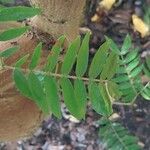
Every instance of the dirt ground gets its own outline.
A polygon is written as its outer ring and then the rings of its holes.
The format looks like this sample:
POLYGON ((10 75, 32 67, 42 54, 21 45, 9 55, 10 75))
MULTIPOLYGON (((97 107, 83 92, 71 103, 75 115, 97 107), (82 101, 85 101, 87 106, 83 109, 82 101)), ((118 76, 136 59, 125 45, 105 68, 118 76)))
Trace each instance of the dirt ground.
MULTIPOLYGON (((100 117, 93 111, 89 107, 86 117, 85 121, 79 121, 71 117, 63 107, 63 116, 62 120, 58 120, 54 117, 48 118, 43 123, 36 133, 29 139, 21 141, 9 143, 0 143, 0 150, 63 150, 103 150, 103 147, 101 146, 100 139, 98 136, 98 130, 99 128, 97 122, 100 117)), ((142 6, 144 1, 142 0, 128 0, 130 1, 123 0, 119 0, 117 4, 108 12, 102 11, 99 15, 102 21, 98 22, 91 22, 91 17, 96 13, 96 9, 98 4, 98 0, 87 0, 87 7, 85 13, 85 19, 82 24, 82 27, 86 27, 92 31, 92 37, 90 45, 90 49, 91 59, 96 50, 99 46, 104 40, 104 35, 108 36, 115 40, 119 44, 121 44, 123 40, 127 33, 128 33, 132 36, 134 45, 139 48, 139 52, 142 58, 150 54, 150 36, 143 38, 140 37, 140 34, 134 31, 131 19, 131 15, 134 13, 139 16, 143 17, 144 14, 142 6)), ((146 101, 139 97, 133 107, 114 106, 114 112, 119 115, 119 120, 124 126, 128 128, 131 133, 139 137, 141 145, 143 146, 143 150, 149 150, 150 148, 150 102, 146 101)), ((14 5, 29 5, 25 0, 17 0, 14 5)))

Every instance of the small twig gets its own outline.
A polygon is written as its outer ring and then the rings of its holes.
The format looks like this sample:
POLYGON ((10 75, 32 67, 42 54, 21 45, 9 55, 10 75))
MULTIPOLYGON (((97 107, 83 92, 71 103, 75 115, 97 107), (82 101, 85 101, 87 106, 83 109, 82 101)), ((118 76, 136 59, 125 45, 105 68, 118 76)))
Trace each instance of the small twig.
MULTIPOLYGON (((76 80, 78 79, 79 80, 90 82, 107 83, 106 82, 108 81, 106 80, 94 79, 90 79, 85 77, 81 77, 69 75, 62 74, 49 72, 45 72, 40 70, 31 70, 35 73, 38 73, 44 75, 52 76, 58 78, 64 78, 76 80)), ((6 66, 7 65, 3 66, 3 69, 7 69, 14 70, 16 69, 16 67, 6 66)), ((21 70, 28 73, 32 71, 28 69, 22 69, 21 67, 21 70)))

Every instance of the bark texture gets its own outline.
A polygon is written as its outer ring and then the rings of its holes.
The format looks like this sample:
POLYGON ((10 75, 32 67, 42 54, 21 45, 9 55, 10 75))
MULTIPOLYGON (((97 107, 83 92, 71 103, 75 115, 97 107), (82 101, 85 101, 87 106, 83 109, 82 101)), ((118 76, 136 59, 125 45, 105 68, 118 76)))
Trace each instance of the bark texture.
POLYGON ((46 32, 57 38, 61 35, 64 34, 66 35, 69 41, 71 41, 76 37, 79 32, 79 27, 81 19, 83 15, 83 9, 85 5, 86 0, 30 0, 31 5, 39 7, 42 9, 42 13, 41 16, 37 16, 32 19, 32 25, 36 27, 41 30, 41 31, 46 32))

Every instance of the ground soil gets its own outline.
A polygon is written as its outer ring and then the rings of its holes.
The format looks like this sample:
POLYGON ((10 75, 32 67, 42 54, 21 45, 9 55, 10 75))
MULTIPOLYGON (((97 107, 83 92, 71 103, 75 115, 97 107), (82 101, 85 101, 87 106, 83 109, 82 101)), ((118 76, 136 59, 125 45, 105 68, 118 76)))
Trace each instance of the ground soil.
MULTIPOLYGON (((0 150, 13 150, 17 149, 16 147, 21 150, 84 150, 104 150, 100 143, 100 139, 98 137, 98 128, 97 121, 100 117, 93 111, 89 107, 86 117, 85 121, 81 121, 79 122, 70 116, 63 108, 63 117, 61 120, 57 120, 55 117, 47 118, 43 123, 37 132, 29 139, 22 141, 15 142, 11 143, 2 143, 0 146, 0 150)), ((139 52, 141 55, 141 57, 144 57, 150 53, 150 37, 141 38, 139 33, 135 32, 132 25, 131 16, 134 12, 135 13, 143 18, 143 10, 142 5, 144 1, 140 0, 132 0, 128 1, 124 0, 119 0, 117 4, 108 12, 104 11, 98 15, 102 18, 100 22, 95 23, 91 22, 91 18, 96 12, 96 8, 99 0, 88 0, 87 4, 88 3, 85 15, 85 19, 83 22, 82 27, 88 28, 92 31, 93 35, 91 40, 90 49, 91 59, 96 50, 99 46, 104 40, 104 34, 112 38, 119 44, 121 44, 126 34, 128 33, 132 36, 134 45, 139 48, 139 52)), ((132 107, 114 106, 114 112, 119 115, 119 120, 133 135, 137 135, 140 139, 140 143, 143 147, 144 150, 149 150, 150 146, 150 102, 146 101, 139 97, 136 102, 132 107)), ((19 0, 14 4, 27 4, 25 0, 23 1, 19 0)))

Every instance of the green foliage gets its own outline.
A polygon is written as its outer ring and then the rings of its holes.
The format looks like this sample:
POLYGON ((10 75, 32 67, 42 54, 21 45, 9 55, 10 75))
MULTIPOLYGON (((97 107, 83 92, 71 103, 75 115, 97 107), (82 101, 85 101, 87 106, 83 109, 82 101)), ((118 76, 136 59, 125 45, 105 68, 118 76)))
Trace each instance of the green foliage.
POLYGON ((146 24, 147 22, 147 25, 150 25, 150 9, 149 4, 146 5, 145 3, 144 8, 144 20, 146 24))
POLYGON ((20 68, 25 64, 29 57, 29 55, 24 56, 16 62, 14 69, 14 78, 16 86, 21 93, 25 96, 35 101, 35 102, 43 112, 48 113, 52 111, 53 114, 59 118, 61 117, 60 111, 59 96, 61 94, 60 89, 61 86, 65 104, 72 115, 79 119, 85 118, 87 98, 88 98, 88 92, 86 88, 86 84, 89 84, 89 93, 93 108, 97 112, 102 115, 109 116, 113 112, 112 107, 112 99, 113 95, 109 95, 113 89, 107 87, 107 82, 110 81, 113 83, 111 80, 115 73, 116 69, 118 65, 118 59, 117 55, 113 52, 109 52, 109 45, 106 41, 104 44, 95 55, 92 63, 100 64, 100 62, 103 62, 98 60, 98 55, 101 55, 101 57, 105 56, 105 60, 104 65, 100 65, 99 68, 100 71, 97 72, 93 65, 89 68, 91 77, 84 76, 85 72, 88 72, 87 68, 88 62, 89 40, 90 36, 88 32, 85 37, 81 43, 80 36, 72 42, 67 50, 64 61, 62 63, 61 72, 56 74, 57 63, 58 65, 58 60, 65 38, 64 36, 60 37, 56 43, 51 50, 46 63, 41 70, 35 70, 36 66, 37 66, 41 56, 40 57, 42 46, 41 42, 34 50, 28 69, 27 67, 24 75, 21 71, 24 68, 20 68), (76 61, 76 74, 73 76, 69 74, 73 68, 76 61), (44 78, 44 85, 43 81, 39 80, 38 76, 39 72, 44 78), (103 55, 100 51, 104 52, 106 53, 103 55), (86 59, 83 59, 84 55, 86 55, 86 59), (20 86, 26 84, 23 88, 20 86), (109 73, 109 67, 114 69, 110 69, 109 73), (83 61, 80 61, 81 57, 83 61), (50 81, 47 84, 46 81, 50 81), (18 74, 20 76, 18 79, 18 74), (99 78, 95 77, 99 76, 99 78))
POLYGON ((0 3, 5 4, 11 4, 15 2, 15 0, 0 0, 0 3))
POLYGON ((29 30, 29 27, 25 26, 26 27, 15 28, 7 30, 1 33, 0 34, 0 41, 6 41, 16 38, 20 36, 29 30))
POLYGON ((19 6, 15 7, 8 7, 1 9, 0 14, 0 22, 9 21, 15 21, 24 20, 24 19, 32 17, 36 15, 40 14, 40 10, 39 8, 35 8, 22 6, 19 6))
POLYGON ((138 144, 138 138, 132 135, 119 123, 110 121, 111 120, 105 119, 101 119, 100 122, 100 127, 99 131, 100 141, 101 139, 103 146, 104 144, 105 149, 112 150, 140 150, 141 148, 138 144))
POLYGON ((31 61, 29 65, 29 69, 31 70, 35 69, 35 68, 39 62, 41 56, 42 48, 42 43, 39 43, 35 49, 31 59, 31 61))
POLYGON ((19 50, 19 47, 17 46, 13 47, 12 47, 0 52, 0 57, 2 57, 6 58, 11 56, 19 50))
POLYGON ((141 89, 141 80, 140 75, 142 71, 143 67, 143 65, 141 64, 137 49, 131 51, 132 47, 131 37, 128 34, 125 39, 122 47, 120 51, 119 49, 115 43, 111 40, 111 48, 114 49, 114 47, 118 50, 114 50, 112 51, 117 51, 119 56, 119 63, 120 65, 117 71, 117 73, 113 81, 117 83, 121 93, 122 93, 122 97, 121 97, 123 102, 131 102, 135 100, 138 94, 138 93, 141 89))
MULTIPOLYGON (((118 47, 113 40, 107 37, 105 42, 99 47, 88 69, 89 59, 89 45, 90 35, 88 32, 82 41, 79 35, 66 49, 63 60, 60 60, 61 52, 63 48, 65 37, 61 36, 51 50, 44 65, 41 69, 36 69, 40 62, 42 49, 42 43, 39 43, 34 50, 32 55, 28 54, 22 57, 12 66, 6 66, 4 59, 10 57, 18 51, 20 47, 12 47, 0 52, 0 69, 13 69, 13 77, 17 90, 24 96, 35 102, 40 109, 46 114, 53 113, 57 118, 61 118, 61 100, 63 100, 70 113, 78 119, 85 119, 87 100, 89 99, 94 110, 99 114, 108 118, 113 112, 112 104, 133 104, 137 96, 142 95, 146 100, 150 100, 150 81, 144 85, 142 84, 141 77, 143 72, 149 79, 150 75, 150 58, 146 58, 145 65, 141 64, 141 63, 137 48, 133 50, 131 36, 127 35, 121 48, 118 47), (23 67, 30 62, 26 69, 23 67), (59 64, 60 71, 56 70, 59 64)), ((121 124, 104 119, 100 123, 100 136, 105 147, 110 150, 139 150, 138 142, 137 138, 129 134, 125 128, 121 126, 121 124)), ((0 13, 0 22, 7 21, 14 21, 23 20, 29 17, 32 17, 39 14, 40 10, 38 8, 24 7, 20 7, 1 8, 0 13)), ((22 27, 5 31, 0 34, 0 41, 7 41, 22 35, 30 28, 27 27, 22 27)), ((1 3, 4 0, 0 0, 1 3)))
MULTIPOLYGON (((143 65, 141 65, 137 50, 131 51, 131 39, 129 35, 125 38, 121 51, 113 41, 107 37, 105 42, 100 47, 96 53, 93 59, 89 68, 87 68, 88 62, 89 40, 90 36, 88 32, 82 42, 80 37, 76 38, 68 47, 65 55, 64 56, 64 61, 59 62, 60 53, 63 48, 65 37, 63 36, 60 37, 52 48, 47 58, 46 64, 39 70, 34 69, 38 66, 40 61, 42 48, 42 43, 39 43, 35 49, 32 55, 29 66, 25 70, 21 67, 29 60, 30 56, 29 54, 24 56, 16 62, 15 66, 13 67, 14 71, 14 79, 16 86, 21 93, 25 96, 33 100, 39 107, 44 113, 48 113, 52 112, 56 117, 61 118, 60 99, 61 93, 65 104, 68 109, 73 116, 79 119, 85 119, 87 99, 91 101, 92 108, 99 114, 105 116, 109 116, 113 113, 112 105, 118 101, 125 103, 133 103, 138 95, 141 94, 144 98, 149 100, 150 96, 150 87, 148 82, 145 86, 142 84, 140 75, 142 74, 143 65), (60 72, 56 72, 58 64, 61 64, 60 68, 60 72), (72 70, 76 73, 72 75, 72 70), (39 79, 39 74, 43 78, 39 79), (85 54, 86 59, 83 59, 85 54), (23 88, 22 85, 26 85, 23 88)), ((149 72, 149 60, 147 57, 144 69, 147 72, 149 72)), ((1 53, 1 58, 4 54, 9 52, 5 51, 1 53)))
POLYGON ((150 57, 146 57, 146 61, 144 65, 143 70, 146 76, 149 77, 150 77, 150 57))

